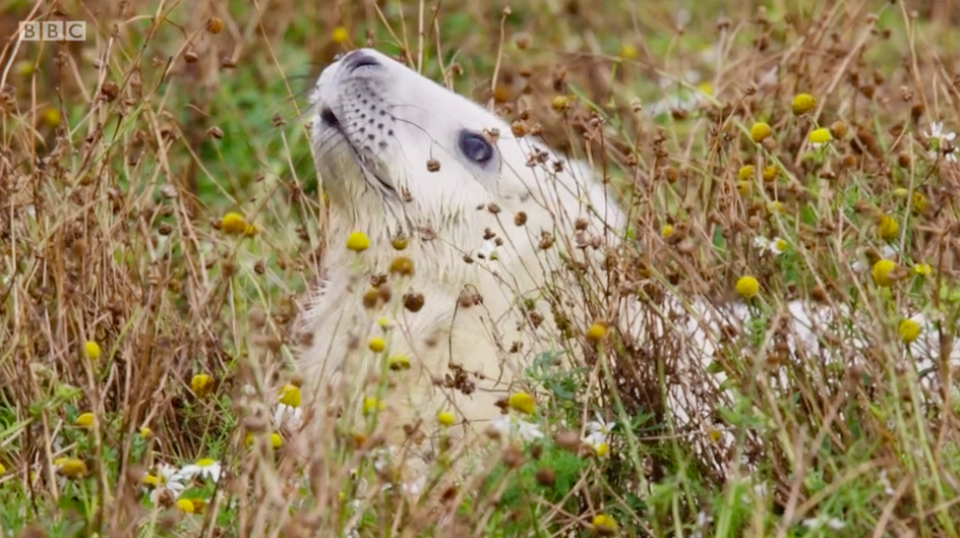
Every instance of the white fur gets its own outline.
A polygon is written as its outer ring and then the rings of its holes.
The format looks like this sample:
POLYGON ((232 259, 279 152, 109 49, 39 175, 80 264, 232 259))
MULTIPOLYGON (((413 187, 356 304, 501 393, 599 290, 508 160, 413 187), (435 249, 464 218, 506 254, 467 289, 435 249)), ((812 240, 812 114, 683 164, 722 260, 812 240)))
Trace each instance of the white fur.
MULTIPOLYGON (((567 161, 529 137, 516 138, 503 120, 476 104, 427 79, 378 52, 365 49, 356 53, 374 58, 377 64, 349 70, 346 57, 324 69, 311 100, 315 111, 312 124, 313 151, 317 169, 330 202, 324 282, 303 320, 303 328, 313 334, 313 344, 303 351, 300 362, 308 400, 315 397, 317 409, 342 408, 347 415, 355 414, 379 380, 389 383, 382 432, 393 445, 404 440, 400 425, 421 423, 426 434, 435 431, 437 409, 454 409, 475 434, 500 413, 494 402, 518 388, 519 374, 538 353, 555 348, 556 332, 549 309, 536 293, 537 288, 558 278, 560 252, 593 266, 589 273, 599 280, 605 273, 598 267, 606 249, 620 246, 626 218, 584 163, 567 161), (409 256, 416 266, 413 277, 389 277, 394 300, 382 310, 367 311, 360 304, 371 274, 384 273, 397 255, 409 256), (491 166, 480 166, 466 158, 456 145, 458 131, 497 131, 496 155, 491 166), (389 334, 390 355, 407 354, 413 366, 409 371, 383 374, 381 357, 365 349, 370 336, 389 334), (431 380, 449 374, 448 361, 483 375, 470 396, 437 385, 431 380), (534 301, 546 321, 535 332, 517 305, 517 294, 534 301), (370 238, 370 249, 358 254, 345 248, 346 237, 353 231, 362 231, 370 238), (425 305, 413 314, 397 305, 408 290, 424 294, 425 305), (457 300, 465 289, 475 289, 483 299, 482 305, 458 309, 457 300), (494 263, 488 259, 494 242, 483 238, 487 228, 503 240, 494 263), (324 124, 320 114, 327 108, 340 120, 341 132, 324 124), (538 248, 543 231, 554 235, 556 244, 545 252, 538 248), (400 232, 408 237, 408 248, 399 253, 390 244, 400 232), (382 179, 397 193, 407 192, 408 202, 378 186, 382 179), (385 333, 375 323, 383 315, 395 325, 385 333), (549 155, 542 164, 527 165, 538 151, 549 155), (573 230, 578 217, 590 224, 584 231, 573 230), (526 225, 513 224, 518 212, 526 213, 526 225), (563 172, 553 173, 553 162, 563 161, 563 172), (507 352, 516 341, 522 344, 520 353, 507 352), (431 159, 439 163, 439 171, 427 171, 431 159), (490 203, 500 208, 497 215, 487 209, 490 203), (592 239, 594 247, 577 248, 592 239)), ((677 422, 702 433, 710 429, 720 375, 706 375, 705 366, 714 360, 719 325, 726 323, 742 328, 750 315, 742 304, 716 309, 703 299, 690 302, 675 294, 663 304, 681 313, 683 322, 644 324, 636 300, 610 306, 602 317, 620 317, 620 328, 633 333, 642 345, 655 346, 670 333, 684 346, 668 384, 670 403, 677 422)), ((821 346, 817 337, 838 329, 842 316, 830 317, 827 309, 792 301, 785 310, 792 352, 801 349, 824 364, 837 361, 850 365, 860 363, 864 342, 857 340, 835 348, 821 346)), ((571 291, 575 284, 566 280, 575 323, 580 330, 591 321, 571 291)), ((933 348, 929 331, 916 349, 929 356, 933 348)), ((321 421, 320 431, 330 432, 329 421, 321 421)), ((786 382, 776 376, 767 383, 786 382)))

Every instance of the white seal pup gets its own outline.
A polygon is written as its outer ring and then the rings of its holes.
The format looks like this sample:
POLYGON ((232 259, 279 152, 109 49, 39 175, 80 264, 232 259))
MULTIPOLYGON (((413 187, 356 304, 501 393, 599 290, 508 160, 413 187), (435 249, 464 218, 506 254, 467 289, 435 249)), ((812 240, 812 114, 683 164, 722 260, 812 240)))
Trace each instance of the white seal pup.
POLYGON ((480 432, 501 413, 496 403, 521 388, 514 383, 536 353, 549 349, 553 320, 538 291, 550 281, 564 251, 578 259, 602 260, 603 245, 615 244, 626 217, 585 165, 565 160, 530 137, 514 137, 509 125, 492 113, 375 50, 363 49, 348 53, 324 69, 311 96, 313 157, 329 203, 323 281, 301 323, 313 338, 298 360, 307 400, 313 398, 326 415, 375 410, 389 443, 399 445, 414 431, 436 432, 438 410, 453 412, 463 434, 480 432), (347 237, 360 231, 370 240, 368 249, 356 253, 346 247, 347 237), (378 353, 367 349, 371 338, 383 338, 388 349, 378 353), (412 262, 412 275, 402 267, 389 268, 400 255, 412 262), (386 279, 379 296, 391 298, 383 305, 371 285, 386 279), (534 329, 545 337, 546 345, 533 345, 534 329))

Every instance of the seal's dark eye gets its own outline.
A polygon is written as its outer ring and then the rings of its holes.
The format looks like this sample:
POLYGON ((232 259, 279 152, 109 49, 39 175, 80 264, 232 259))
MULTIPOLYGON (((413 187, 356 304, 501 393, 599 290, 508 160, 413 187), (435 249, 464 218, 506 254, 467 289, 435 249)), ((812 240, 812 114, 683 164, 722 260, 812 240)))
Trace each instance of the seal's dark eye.
POLYGON ((491 160, 494 153, 494 149, 488 140, 479 134, 467 131, 462 131, 459 137, 458 144, 461 152, 469 159, 479 164, 485 164, 491 160))

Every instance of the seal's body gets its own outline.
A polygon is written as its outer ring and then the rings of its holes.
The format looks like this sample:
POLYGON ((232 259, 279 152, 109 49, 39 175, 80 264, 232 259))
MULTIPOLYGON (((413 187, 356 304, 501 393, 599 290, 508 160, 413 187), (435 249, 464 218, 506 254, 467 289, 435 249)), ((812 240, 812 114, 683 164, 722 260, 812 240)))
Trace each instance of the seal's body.
POLYGON ((567 161, 529 137, 516 138, 504 120, 377 51, 365 49, 348 53, 323 71, 313 92, 312 146, 317 169, 329 201, 328 246, 324 281, 304 319, 304 328, 314 336, 299 361, 307 393, 330 412, 377 411, 387 440, 397 443, 413 431, 435 432, 438 410, 452 411, 467 433, 482 430, 501 413, 495 402, 522 388, 514 383, 537 354, 550 349, 551 317, 537 290, 554 279, 563 252, 596 260, 625 227, 625 216, 583 164, 567 161), (370 240, 368 249, 358 252, 346 248, 348 235, 360 231, 370 240), (382 337, 388 349, 379 353, 368 350, 370 340, 382 337), (589 248, 570 248, 575 242, 591 244, 589 248))

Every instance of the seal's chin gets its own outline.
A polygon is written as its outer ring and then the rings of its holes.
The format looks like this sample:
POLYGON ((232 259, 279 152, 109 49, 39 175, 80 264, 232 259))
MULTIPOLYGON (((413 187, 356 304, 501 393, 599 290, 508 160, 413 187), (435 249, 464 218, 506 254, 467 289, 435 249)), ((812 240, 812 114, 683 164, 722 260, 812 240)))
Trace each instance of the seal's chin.
POLYGON ((357 148, 343 129, 339 120, 331 108, 325 107, 320 112, 320 126, 317 132, 319 142, 317 150, 317 162, 338 162, 342 164, 345 159, 335 159, 341 153, 349 153, 349 159, 366 182, 381 195, 393 198, 397 197, 396 188, 386 172, 386 168, 378 157, 367 149, 357 148))

